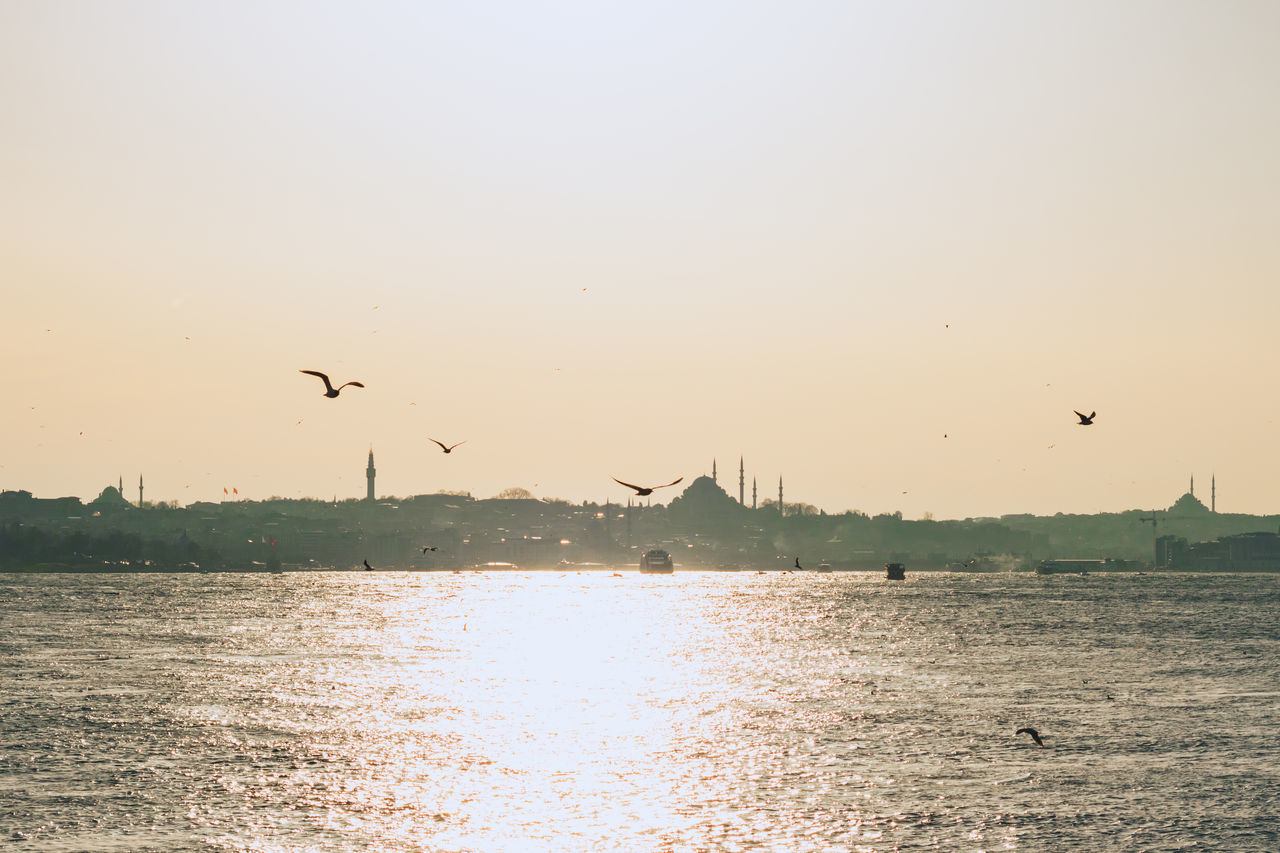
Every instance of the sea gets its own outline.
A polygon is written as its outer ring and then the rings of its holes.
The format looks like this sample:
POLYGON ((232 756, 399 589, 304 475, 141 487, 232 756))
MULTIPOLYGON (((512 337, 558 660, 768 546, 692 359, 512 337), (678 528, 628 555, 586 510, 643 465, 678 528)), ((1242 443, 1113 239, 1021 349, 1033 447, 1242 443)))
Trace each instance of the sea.
POLYGON ((355 572, 0 575, 0 847, 7 851, 629 851, 1280 851, 1280 576, 1259 574, 971 574, 911 572, 897 583, 879 573, 677 572, 663 577, 620 568, 577 572, 355 572), (1036 728, 1044 747, 1016 731, 1036 728))

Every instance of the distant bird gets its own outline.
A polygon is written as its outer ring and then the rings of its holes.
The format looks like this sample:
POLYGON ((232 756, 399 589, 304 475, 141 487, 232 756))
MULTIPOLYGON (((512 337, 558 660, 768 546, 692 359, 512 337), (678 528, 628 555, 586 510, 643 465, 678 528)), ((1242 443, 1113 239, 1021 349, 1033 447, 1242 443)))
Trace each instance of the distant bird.
POLYGON ((366 558, 364 561, 363 559, 363 564, 366 570, 371 571, 373 570, 373 567, 367 562, 366 558))
POLYGON ((332 385, 328 376, 322 372, 311 370, 301 370, 298 372, 319 377, 324 383, 326 390, 324 396, 331 398, 335 398, 339 396, 340 390, 348 385, 361 388, 365 387, 360 381, 351 381, 347 382, 335 389, 332 385))
POLYGON ((421 549, 424 554, 430 551, 436 551, 438 546, 425 546, 421 549))
POLYGON ((794 568, 797 569, 802 569, 798 556, 795 559, 794 568))
POLYGON ((1087 416, 1079 412, 1073 410, 1080 420, 1078 425, 1092 425, 1094 417, 1096 417, 1096 411, 1087 416))
POLYGON ((654 490, 675 485, 682 481, 683 477, 678 478, 670 483, 651 487, 644 487, 630 484, 613 477, 613 479, 620 484, 635 490, 638 496, 646 496, 651 494, 654 490))
POLYGON ((1030 735, 1037 746, 1044 748, 1044 745, 1041 736, 1035 728, 1025 727, 1017 730, 1015 734, 1021 734, 1025 733, 1030 735))
POLYGON ((440 446, 443 452, 447 454, 452 452, 453 449, 467 441, 465 440, 449 446, 447 446, 443 443, 433 438, 428 437, 430 440, 440 446))

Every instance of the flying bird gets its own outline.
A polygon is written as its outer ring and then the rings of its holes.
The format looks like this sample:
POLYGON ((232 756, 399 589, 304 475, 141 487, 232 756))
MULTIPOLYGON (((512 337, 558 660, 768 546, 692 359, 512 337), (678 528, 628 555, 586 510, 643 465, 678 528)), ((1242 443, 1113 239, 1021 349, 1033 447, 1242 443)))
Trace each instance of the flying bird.
POLYGON ((1091 425, 1096 414, 1096 411, 1091 413, 1087 416, 1079 412, 1073 410, 1080 420, 1078 425, 1091 425))
POLYGON ((425 546, 421 549, 424 554, 430 551, 436 551, 438 546, 425 546))
POLYGON ((616 482, 634 490, 638 496, 645 496, 649 495, 656 489, 672 486, 682 481, 683 477, 678 478, 670 483, 651 487, 644 487, 631 484, 624 482, 613 477, 616 482))
POLYGON ((373 568, 367 561, 367 559, 363 560, 364 569, 372 572, 373 568))
POLYGON ((452 452, 453 449, 467 441, 465 440, 449 446, 447 446, 443 443, 433 438, 428 439, 440 446, 443 452, 447 454, 452 452))
POLYGON ((1017 730, 1015 734, 1021 734, 1025 733, 1030 735, 1037 746, 1044 749, 1044 745, 1041 736, 1035 728, 1025 727, 1017 730))
POLYGON ((348 385, 361 388, 365 387, 360 381, 351 381, 347 382, 335 389, 332 385, 328 376, 322 372, 311 370, 300 370, 299 372, 319 377, 324 383, 326 390, 324 396, 331 398, 335 398, 339 396, 340 390, 348 385))
POLYGON ((795 559, 794 568, 797 569, 802 569, 798 556, 795 559))

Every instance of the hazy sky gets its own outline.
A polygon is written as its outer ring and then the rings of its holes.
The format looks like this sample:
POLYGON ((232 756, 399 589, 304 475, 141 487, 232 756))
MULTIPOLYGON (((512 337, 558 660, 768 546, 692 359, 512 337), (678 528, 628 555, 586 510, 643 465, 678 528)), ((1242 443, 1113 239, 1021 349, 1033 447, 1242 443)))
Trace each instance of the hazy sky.
POLYGON ((92 498, 123 474, 130 498, 142 472, 148 499, 195 502, 236 486, 243 497, 363 496, 367 449, 375 448, 380 496, 466 489, 483 498, 512 485, 576 501, 627 498, 610 477, 651 484, 711 472, 736 496, 739 454, 762 491, 826 508, 954 517, 1167 507, 1195 480, 1204 501, 1216 472, 1219 511, 1280 513, 1280 342, 1280 2, 898 2, 209 3, 0 1, 0 355, 5 366, 0 488, 92 498), (301 367, 367 383, 331 401, 301 367), (1072 409, 1099 412, 1095 427, 1076 427, 1072 409), (426 437, 468 443, 446 457, 426 437))

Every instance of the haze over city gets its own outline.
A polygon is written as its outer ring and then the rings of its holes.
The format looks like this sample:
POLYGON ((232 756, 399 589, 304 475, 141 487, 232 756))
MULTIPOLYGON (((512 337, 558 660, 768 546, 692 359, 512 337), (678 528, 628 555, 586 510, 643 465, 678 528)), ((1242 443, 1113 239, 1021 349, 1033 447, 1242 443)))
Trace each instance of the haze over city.
POLYGON ((515 486, 549 498, 626 501, 629 491, 615 483, 686 483, 653 495, 666 502, 717 460, 721 483, 735 496, 740 455, 761 494, 823 507, 942 518, 1168 507, 1195 475, 1205 494, 1214 475, 1220 512, 1280 512, 1276 333, 1280 275, 1279 5, 1267 2, 670 4, 93 4, 11 1, 0 6, 0 348, 7 370, 0 489, 92 497, 123 475, 128 496, 143 473, 149 500, 210 501, 235 487, 242 498, 364 496, 366 453, 375 450, 380 495, 465 490, 483 498, 515 486), (303 368, 365 383, 332 400, 303 368))

